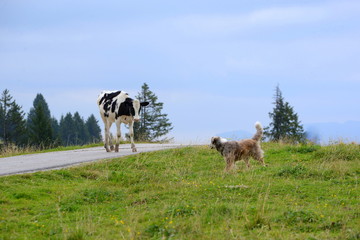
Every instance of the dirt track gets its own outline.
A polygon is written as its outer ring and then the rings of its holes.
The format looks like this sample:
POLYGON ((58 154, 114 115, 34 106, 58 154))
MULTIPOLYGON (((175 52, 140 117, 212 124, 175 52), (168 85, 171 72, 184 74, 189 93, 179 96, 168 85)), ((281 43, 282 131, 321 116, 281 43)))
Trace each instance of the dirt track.
MULTIPOLYGON (((0 158, 0 176, 5 175, 11 175, 32 172, 40 171, 63 168, 69 166, 103 159, 107 159, 136 154, 131 151, 130 144, 120 145, 120 151, 116 153, 114 152, 107 153, 103 147, 99 147, 75 150, 53 152, 16 156, 12 157, 0 158)), ((177 148, 186 146, 187 145, 175 144, 136 144, 138 152, 137 153, 161 150, 172 148, 177 148)))

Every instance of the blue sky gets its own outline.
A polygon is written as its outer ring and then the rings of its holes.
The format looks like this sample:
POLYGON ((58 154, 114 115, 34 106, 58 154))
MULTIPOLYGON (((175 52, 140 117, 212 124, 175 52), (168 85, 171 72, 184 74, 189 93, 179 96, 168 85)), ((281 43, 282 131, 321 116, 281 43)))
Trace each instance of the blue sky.
POLYGON ((284 1, 261 0, 245 1, 240 0, 204 1, 161 1, 91 1, 0 0, 0 90, 9 89, 11 94, 22 107, 24 111, 28 112, 37 93, 42 93, 49 104, 52 115, 59 119, 62 114, 78 111, 85 118, 93 113, 100 121, 96 100, 101 90, 124 90, 135 96, 145 81, 164 104, 164 110, 175 127, 171 134, 178 141, 203 142, 215 134, 240 129, 252 132, 255 121, 261 121, 265 127, 269 122, 268 114, 272 109, 274 89, 278 83, 285 98, 299 115, 303 124, 333 122, 360 121, 360 1, 320 1, 312 0, 284 1))

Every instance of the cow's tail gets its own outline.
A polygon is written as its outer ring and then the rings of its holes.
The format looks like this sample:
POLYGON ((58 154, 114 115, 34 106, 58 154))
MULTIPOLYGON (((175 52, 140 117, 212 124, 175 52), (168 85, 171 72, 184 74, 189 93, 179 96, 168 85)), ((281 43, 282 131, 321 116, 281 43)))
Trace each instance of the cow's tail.
POLYGON ((260 122, 256 122, 255 125, 255 127, 257 131, 253 137, 252 139, 257 141, 261 141, 263 134, 263 130, 262 126, 260 122))

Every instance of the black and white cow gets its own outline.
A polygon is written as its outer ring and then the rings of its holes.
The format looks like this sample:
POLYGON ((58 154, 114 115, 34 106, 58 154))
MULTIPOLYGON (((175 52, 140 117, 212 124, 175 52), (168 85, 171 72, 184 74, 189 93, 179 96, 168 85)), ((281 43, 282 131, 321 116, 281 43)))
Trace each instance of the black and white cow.
POLYGON ((111 142, 110 129, 112 123, 116 122, 117 132, 116 139, 115 152, 119 152, 119 146, 121 134, 121 123, 129 125, 129 134, 131 142, 131 147, 133 152, 136 152, 137 150, 135 146, 133 138, 134 134, 133 127, 134 122, 140 121, 139 113, 142 106, 147 106, 150 102, 140 102, 139 100, 130 98, 126 92, 122 91, 102 91, 99 96, 97 102, 100 112, 100 114, 105 126, 105 148, 107 152, 114 150, 114 148, 111 142), (109 148, 109 144, 111 145, 109 148))

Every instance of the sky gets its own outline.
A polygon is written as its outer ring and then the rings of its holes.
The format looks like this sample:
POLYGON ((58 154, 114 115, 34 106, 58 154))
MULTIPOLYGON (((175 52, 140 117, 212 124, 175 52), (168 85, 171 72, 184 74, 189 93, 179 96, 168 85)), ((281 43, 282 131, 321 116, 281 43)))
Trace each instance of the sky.
POLYGON ((37 93, 43 94, 54 117, 58 119, 67 113, 78 111, 85 119, 93 113, 102 125, 96 101, 101 90, 122 90, 135 97, 145 82, 164 104, 163 112, 167 114, 174 127, 169 136, 180 142, 202 143, 218 133, 239 130, 254 132, 254 122, 259 121, 266 127, 270 122, 268 113, 272 111, 275 86, 279 85, 285 99, 294 109, 303 124, 338 123, 360 120, 360 1, 296 0, 254 0, 250 1, 236 0, 155 0, 151 1, 139 0, 126 1, 118 0, 99 1, 91 0, 70 1, 26 0, 0 0, 0 92, 6 88, 27 114, 37 93))

